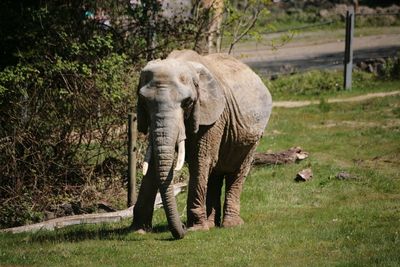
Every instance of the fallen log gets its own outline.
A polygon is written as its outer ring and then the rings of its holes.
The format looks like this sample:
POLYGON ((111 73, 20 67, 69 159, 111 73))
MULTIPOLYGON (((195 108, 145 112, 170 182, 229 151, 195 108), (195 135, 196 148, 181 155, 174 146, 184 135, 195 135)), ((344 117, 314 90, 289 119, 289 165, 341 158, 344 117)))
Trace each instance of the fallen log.
POLYGON ((308 153, 302 150, 302 148, 298 147, 294 147, 289 149, 288 150, 275 153, 261 153, 259 152, 255 153, 252 165, 276 165, 294 163, 298 161, 302 160, 308 157, 308 153))
MULTIPOLYGON (((11 228, 1 229, 0 232, 20 233, 25 232, 35 232, 41 230, 47 230, 51 231, 55 229, 63 228, 68 226, 82 224, 88 224, 105 223, 118 222, 125 218, 133 217, 133 210, 134 206, 132 206, 127 209, 108 213, 88 214, 76 215, 64 217, 53 219, 39 223, 17 227, 11 228)), ((174 185, 174 194, 175 196, 181 192, 186 185, 185 183, 179 183, 174 185)), ((158 192, 154 206, 156 208, 162 207, 162 200, 158 192)))

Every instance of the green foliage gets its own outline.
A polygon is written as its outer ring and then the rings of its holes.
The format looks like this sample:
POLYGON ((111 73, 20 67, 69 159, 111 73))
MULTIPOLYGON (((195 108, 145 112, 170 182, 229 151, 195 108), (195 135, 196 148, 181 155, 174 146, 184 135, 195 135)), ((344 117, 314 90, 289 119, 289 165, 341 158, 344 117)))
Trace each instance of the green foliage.
POLYGON ((391 58, 387 59, 387 60, 383 67, 382 72, 379 77, 380 78, 386 80, 399 80, 400 78, 400 57, 398 56, 399 57, 391 58))
POLYGON ((388 15, 384 15, 376 14, 374 15, 356 16, 355 25, 356 28, 367 27, 373 27, 371 26, 378 27, 382 27, 399 26, 400 24, 400 14, 394 15, 396 14, 388 15))
MULTIPOLYGON (((276 99, 293 99, 304 98, 311 99, 309 98, 318 99, 322 96, 333 96, 343 89, 343 74, 341 71, 313 70, 312 71, 290 75, 283 75, 274 80, 270 80, 266 77, 263 78, 264 82, 270 90, 275 100, 276 99)), ((376 84, 378 81, 377 77, 373 74, 360 71, 354 71, 353 74, 352 92, 364 92, 377 90, 376 84)))
POLYGON ((320 95, 326 92, 337 91, 341 89, 343 82, 343 78, 339 72, 321 71, 314 70, 309 72, 287 76, 280 77, 273 81, 266 81, 270 90, 272 95, 279 94, 302 95, 320 95))
POLYGON ((17 54, 13 52, 14 47, 5 47, 5 53, 18 63, 6 66, 0 70, 0 175, 0 227, 15 226, 42 220, 44 210, 56 211, 58 205, 73 201, 88 205, 105 194, 114 187, 122 188, 124 183, 126 159, 125 154, 126 140, 124 129, 128 112, 133 110, 135 99, 134 89, 137 77, 125 53, 121 52, 115 36, 73 17, 76 7, 49 5, 45 7, 29 7, 24 10, 24 26, 28 28, 23 34, 18 27, 14 36, 9 33, 8 39, 19 38, 17 54), (66 17, 72 23, 64 24, 66 17), (66 197, 56 199, 60 194, 66 197), (105 162, 113 163, 106 166, 105 162))

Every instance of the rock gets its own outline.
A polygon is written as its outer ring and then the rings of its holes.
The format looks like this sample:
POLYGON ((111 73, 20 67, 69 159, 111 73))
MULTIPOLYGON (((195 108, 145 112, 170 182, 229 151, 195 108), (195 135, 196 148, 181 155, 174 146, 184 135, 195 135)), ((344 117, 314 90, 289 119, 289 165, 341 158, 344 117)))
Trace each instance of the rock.
POLYGON ((359 8, 358 9, 360 14, 366 15, 370 15, 375 14, 375 10, 369 7, 365 6, 359 6, 359 8))
POLYGON ((308 168, 303 170, 298 173, 297 174, 295 180, 295 181, 299 182, 303 182, 311 180, 312 176, 313 178, 313 173, 311 169, 312 168, 308 168))
POLYGON ((393 5, 386 8, 386 13, 393 14, 399 14, 400 12, 400 6, 398 5, 393 5))
POLYGON ((50 220, 56 218, 56 216, 54 212, 48 211, 44 211, 44 220, 47 220, 45 221, 50 220))
POLYGON ((377 7, 375 10, 377 14, 382 14, 386 13, 386 9, 381 7, 377 7))
POLYGON ((289 64, 285 64, 281 66, 280 71, 281 73, 285 73, 294 74, 296 71, 294 67, 292 66, 294 65, 289 64))
POLYGON ((270 76, 270 79, 271 81, 276 80, 278 79, 278 75, 276 74, 274 74, 270 76))
POLYGON ((60 205, 58 211, 58 213, 61 213, 57 215, 59 216, 57 217, 65 216, 74 215, 74 212, 72 204, 68 203, 63 203, 65 204, 60 205))
POLYGON ((357 63, 357 65, 362 71, 366 71, 368 68, 368 63, 367 65, 364 61, 360 61, 362 62, 357 63))
POLYGON ((319 11, 319 16, 322 18, 326 18, 330 17, 330 14, 328 10, 324 9, 323 9, 319 11))
POLYGON ((386 60, 383 58, 377 58, 376 61, 376 63, 386 64, 386 60))
POLYGON ((344 19, 346 16, 346 15, 348 8, 346 4, 339 4, 335 5, 335 6, 333 10, 334 14, 338 15, 342 18, 344 19))
POLYGON ((374 68, 372 64, 368 64, 367 71, 367 72, 371 73, 375 73, 374 68))

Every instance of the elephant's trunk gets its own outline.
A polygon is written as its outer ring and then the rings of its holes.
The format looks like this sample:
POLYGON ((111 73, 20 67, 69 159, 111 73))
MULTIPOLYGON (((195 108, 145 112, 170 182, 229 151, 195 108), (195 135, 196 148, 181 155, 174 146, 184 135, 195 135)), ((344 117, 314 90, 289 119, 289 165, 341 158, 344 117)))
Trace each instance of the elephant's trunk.
POLYGON ((183 238, 186 231, 180 219, 174 194, 173 186, 172 182, 173 178, 173 167, 175 147, 178 137, 178 132, 171 133, 171 129, 167 130, 158 128, 153 133, 153 154, 155 160, 160 193, 162 198, 164 208, 168 222, 169 228, 174 238, 179 239, 183 238))

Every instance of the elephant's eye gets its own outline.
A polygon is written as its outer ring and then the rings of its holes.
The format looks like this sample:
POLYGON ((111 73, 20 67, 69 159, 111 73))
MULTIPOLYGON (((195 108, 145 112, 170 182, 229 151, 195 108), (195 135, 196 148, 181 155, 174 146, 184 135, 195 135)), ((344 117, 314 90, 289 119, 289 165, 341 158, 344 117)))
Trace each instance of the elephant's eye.
POLYGON ((188 84, 188 80, 186 76, 182 74, 182 75, 179 76, 179 81, 186 85, 188 84))

